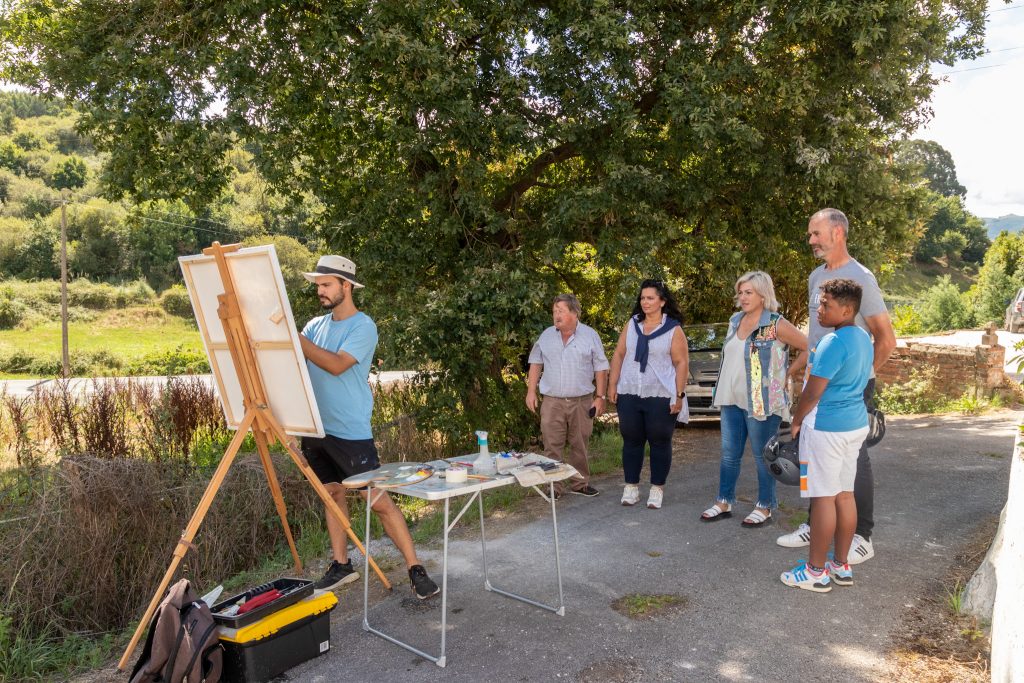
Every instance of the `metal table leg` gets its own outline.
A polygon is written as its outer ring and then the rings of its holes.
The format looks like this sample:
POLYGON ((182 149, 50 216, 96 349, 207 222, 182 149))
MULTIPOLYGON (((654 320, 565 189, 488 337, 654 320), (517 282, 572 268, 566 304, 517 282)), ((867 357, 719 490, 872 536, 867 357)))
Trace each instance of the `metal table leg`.
MULTIPOLYGON (((450 512, 450 499, 444 499, 445 521, 443 543, 442 588, 441 645, 439 657, 433 656, 370 626, 368 619, 369 608, 368 603, 370 541, 370 512, 372 508, 373 488, 368 486, 368 495, 366 517, 366 528, 364 545, 366 549, 364 565, 364 610, 363 629, 430 661, 441 667, 446 667, 447 582, 449 537, 452 528, 480 495, 479 491, 473 493, 453 520, 449 522, 450 512)), ((379 495, 386 495, 387 491, 381 491, 379 495)))
POLYGON ((484 574, 484 583, 485 589, 552 612, 560 616, 564 616, 565 612, 561 573, 556 511, 554 489, 554 482, 549 482, 549 495, 545 496, 537 487, 533 487, 544 498, 550 502, 552 515, 556 571, 558 590, 558 607, 551 606, 511 592, 495 587, 489 579, 486 557, 486 541, 482 500, 482 495, 478 502, 480 519, 482 550, 482 563, 484 574))

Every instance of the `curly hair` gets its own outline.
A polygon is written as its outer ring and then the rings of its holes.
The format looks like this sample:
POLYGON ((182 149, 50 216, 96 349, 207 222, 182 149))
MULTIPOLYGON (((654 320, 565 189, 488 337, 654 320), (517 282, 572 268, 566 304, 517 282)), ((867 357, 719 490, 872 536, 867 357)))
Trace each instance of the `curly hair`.
POLYGON ((861 285, 854 280, 842 278, 837 278, 826 281, 819 286, 822 293, 826 294, 841 305, 849 305, 853 307, 854 314, 858 314, 861 304, 863 291, 861 285))
POLYGON ((682 314, 675 298, 662 280, 656 279, 646 279, 641 282, 634 307, 631 315, 634 317, 638 316, 643 317, 643 312, 640 303, 640 297, 644 289, 651 288, 656 290, 659 297, 665 302, 662 311, 669 318, 674 319, 681 324, 684 322, 682 314))

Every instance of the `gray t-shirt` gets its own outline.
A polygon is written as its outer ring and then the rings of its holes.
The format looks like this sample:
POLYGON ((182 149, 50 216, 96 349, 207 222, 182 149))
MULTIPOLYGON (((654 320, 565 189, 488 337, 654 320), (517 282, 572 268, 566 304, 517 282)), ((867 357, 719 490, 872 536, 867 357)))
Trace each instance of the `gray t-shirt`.
POLYGON ((865 319, 887 311, 875 275, 852 257, 845 265, 833 270, 827 270, 824 263, 810 274, 808 281, 809 307, 809 321, 808 348, 813 349, 820 340, 835 329, 822 327, 817 321, 817 310, 820 300, 820 285, 829 280, 837 278, 850 279, 860 284, 863 290, 861 306, 855 321, 857 325, 871 335, 865 319))

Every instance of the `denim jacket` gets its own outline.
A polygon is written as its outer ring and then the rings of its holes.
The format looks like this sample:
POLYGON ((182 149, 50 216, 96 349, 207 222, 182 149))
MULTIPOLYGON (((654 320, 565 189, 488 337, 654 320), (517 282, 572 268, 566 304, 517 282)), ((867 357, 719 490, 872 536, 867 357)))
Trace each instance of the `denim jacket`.
MULTIPOLYGON (((757 420, 764 420, 772 414, 788 418, 789 398, 786 388, 786 379, 789 363, 788 347, 777 338, 777 326, 782 314, 763 310, 758 325, 745 340, 744 354, 749 415, 757 420)), ((734 337, 744 313, 740 311, 731 316, 725 345, 734 337)), ((723 367, 720 363, 719 376, 723 367)), ((724 364, 724 352, 721 359, 724 364)))

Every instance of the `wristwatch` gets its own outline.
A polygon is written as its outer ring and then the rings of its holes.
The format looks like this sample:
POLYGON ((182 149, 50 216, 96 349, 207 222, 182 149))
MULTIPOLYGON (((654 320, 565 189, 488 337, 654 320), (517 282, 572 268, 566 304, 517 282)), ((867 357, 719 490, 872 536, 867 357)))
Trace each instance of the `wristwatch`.
POLYGON ((595 398, 602 400, 607 400, 607 395, 599 395, 595 398))
POLYGON ((682 392, 677 394, 677 398, 680 399, 685 397, 685 391, 682 392))

